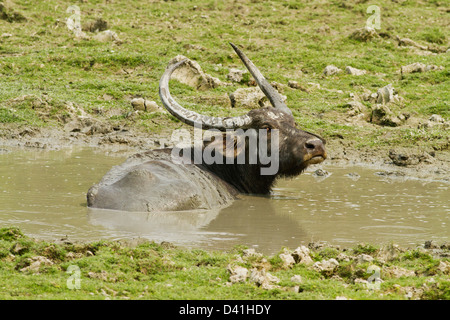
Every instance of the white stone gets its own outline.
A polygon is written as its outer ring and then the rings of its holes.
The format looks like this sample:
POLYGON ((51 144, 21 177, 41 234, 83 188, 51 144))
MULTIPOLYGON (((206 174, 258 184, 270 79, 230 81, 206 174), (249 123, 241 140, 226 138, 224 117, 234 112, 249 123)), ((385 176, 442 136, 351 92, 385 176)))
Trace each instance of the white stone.
POLYGON ((357 76, 366 74, 367 72, 366 70, 362 70, 348 66, 347 66, 345 70, 346 73, 349 74, 353 75, 357 75, 357 76))
POLYGON ((324 69, 323 73, 325 76, 334 75, 339 73, 343 71, 342 70, 333 65, 329 65, 324 69))

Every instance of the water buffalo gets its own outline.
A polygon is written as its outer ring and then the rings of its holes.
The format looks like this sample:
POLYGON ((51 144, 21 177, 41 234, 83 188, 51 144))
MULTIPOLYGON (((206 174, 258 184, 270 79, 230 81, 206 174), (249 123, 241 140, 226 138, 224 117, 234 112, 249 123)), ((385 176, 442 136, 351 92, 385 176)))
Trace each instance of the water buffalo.
POLYGON ((210 209, 228 205, 241 193, 256 194, 269 194, 276 179, 280 177, 292 177, 300 174, 308 165, 322 162, 326 157, 325 140, 315 134, 299 129, 290 109, 286 106, 278 92, 273 88, 255 66, 237 46, 231 44, 238 55, 270 102, 272 106, 252 110, 244 115, 233 117, 215 117, 202 115, 184 108, 173 99, 169 91, 169 80, 173 71, 187 61, 182 61, 168 65, 160 81, 159 93, 162 103, 170 113, 185 123, 192 126, 215 130, 219 133, 197 144, 170 149, 159 149, 133 155, 122 164, 111 169, 99 183, 90 188, 87 195, 88 207, 132 211, 175 211, 197 209, 210 209), (276 165, 263 160, 262 154, 267 155, 276 165))

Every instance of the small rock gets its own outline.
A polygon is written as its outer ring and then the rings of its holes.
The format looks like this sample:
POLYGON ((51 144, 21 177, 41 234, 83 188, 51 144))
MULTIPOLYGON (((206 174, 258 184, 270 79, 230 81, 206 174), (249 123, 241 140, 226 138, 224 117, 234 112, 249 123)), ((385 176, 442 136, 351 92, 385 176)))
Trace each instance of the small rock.
MULTIPOLYGON (((280 94, 284 92, 284 85, 280 83, 273 81, 270 83, 273 88, 277 90, 280 94)), ((284 102, 286 99, 286 97, 284 97, 284 102)))
POLYGON ((423 46, 408 38, 405 38, 401 39, 397 34, 396 38, 399 46, 411 46, 416 47, 422 50, 428 50, 428 48, 429 47, 423 46))
POLYGON ((327 34, 331 32, 331 28, 327 25, 324 25, 316 29, 316 30, 318 33, 327 34))
POLYGON ((353 180, 354 181, 358 181, 360 179, 360 175, 357 173, 349 173, 345 175, 347 177, 353 180))
POLYGON ((434 159, 429 153, 425 152, 417 154, 398 151, 391 149, 389 152, 389 157, 393 162, 396 165, 401 166, 416 165, 421 162, 429 163, 433 163, 435 161, 434 159))
POLYGON ((367 101, 368 100, 375 102, 377 100, 378 96, 378 94, 376 93, 373 93, 369 94, 367 101))
POLYGON ((11 250, 12 252, 12 253, 21 255, 23 253, 28 250, 28 247, 22 245, 18 242, 14 244, 11 250))
MULTIPOLYGON (((247 108, 252 109, 271 106, 267 98, 264 94, 259 87, 251 87, 249 88, 239 88, 234 92, 229 95, 230 102, 232 108, 237 107, 247 108)), ((282 96, 285 101, 286 96, 282 96)))
POLYGON ((122 42, 119 38, 116 32, 109 30, 105 30, 103 31, 98 33, 92 38, 94 39, 101 42, 111 42, 120 43, 122 42))
POLYGON ((312 176, 319 182, 324 180, 331 176, 331 173, 325 170, 321 169, 318 169, 313 172, 312 176))
POLYGON ((366 112, 366 107, 364 104, 357 100, 353 100, 347 103, 347 107, 348 105, 350 108, 351 109, 347 112, 349 115, 350 116, 354 116, 363 113, 365 110, 366 112))
POLYGON ((109 280, 108 279, 108 273, 105 271, 98 272, 94 272, 90 271, 92 272, 88 272, 87 276, 90 278, 95 279, 99 279, 105 281, 109 280))
POLYGON ((308 82, 308 86, 309 85, 314 89, 321 89, 321 88, 320 84, 311 82, 308 82))
POLYGON ((203 71, 200 66, 197 62, 189 59, 181 55, 179 55, 169 61, 169 65, 185 60, 187 62, 175 70, 170 78, 180 81, 180 82, 195 88, 199 90, 204 90, 220 87, 228 84, 224 83, 217 78, 211 76, 203 71))
POLYGON ((318 272, 320 272, 331 273, 335 271, 339 265, 339 263, 336 259, 332 258, 331 259, 325 260, 325 259, 320 262, 317 262, 313 264, 312 269, 318 272))
POLYGON ((256 285, 268 290, 276 288, 277 287, 272 284, 274 283, 278 283, 281 281, 277 277, 272 275, 264 270, 265 269, 259 270, 255 268, 254 267, 251 271, 249 278, 250 281, 255 283, 256 285))
POLYGON ((433 240, 430 240, 425 242, 424 247, 426 249, 439 249, 440 247, 437 243, 437 242, 433 240))
POLYGON ((145 100, 144 103, 145 107, 145 111, 150 112, 162 111, 163 110, 155 101, 145 100))
POLYGON ((245 263, 241 256, 237 254, 238 255, 235 255, 236 260, 234 260, 238 263, 245 263))
POLYGON ((235 266, 233 267, 230 265, 229 264, 227 268, 231 275, 230 274, 230 279, 231 283, 244 282, 245 282, 248 277, 248 269, 245 268, 240 266, 235 266))
POLYGON ((300 88, 300 84, 297 81, 291 80, 288 81, 288 86, 295 89, 299 89, 300 88))
POLYGON ((307 88, 306 88, 297 82, 298 81, 291 80, 288 81, 288 86, 291 88, 295 89, 299 89, 305 92, 310 93, 310 90, 307 88))
POLYGON ((352 258, 347 255, 341 252, 336 258, 338 261, 349 262, 351 259, 352 258))
POLYGON ((188 50, 194 50, 205 51, 206 49, 206 48, 200 45, 192 44, 185 44, 183 47, 188 50))
POLYGON ((422 63, 417 62, 406 66, 401 67, 401 74, 413 73, 418 72, 425 72, 437 70, 443 70, 443 68, 442 66, 430 65, 426 65, 422 63))
POLYGON ((68 113, 74 118, 82 119, 89 118, 89 115, 79 106, 70 101, 68 101, 64 103, 68 113))
POLYGON ((355 278, 357 279, 354 279, 354 283, 357 284, 362 284, 367 285, 368 283, 368 281, 364 279, 359 278, 355 278))
POLYGON ((371 40, 375 38, 379 38, 380 37, 374 28, 368 27, 367 26, 365 27, 357 30, 353 32, 350 36, 351 39, 354 39, 360 41, 366 42, 371 40))
POLYGON ((53 265, 53 262, 47 258, 42 256, 37 256, 33 257, 28 259, 28 260, 30 263, 30 265, 19 270, 22 272, 30 271, 31 272, 38 272, 41 266, 49 266, 53 265))
POLYGON ((384 262, 390 262, 399 258, 400 255, 403 251, 398 245, 394 244, 390 244, 382 247, 380 249, 377 255, 377 259, 384 262))
POLYGON ((329 65, 324 69, 323 73, 325 76, 334 75, 339 73, 343 71, 342 70, 333 65, 329 65))
POLYGON ((420 72, 424 72, 426 67, 426 65, 422 63, 414 63, 406 66, 402 66, 401 68, 401 72, 402 74, 409 73, 420 72))
POLYGON ((283 289, 289 292, 293 292, 298 293, 300 292, 300 287, 298 286, 295 286, 291 287, 287 287, 286 289, 286 287, 283 289))
POLYGON ((0 3, 0 20, 4 20, 11 23, 14 22, 22 22, 27 20, 26 17, 21 14, 17 12, 12 11, 11 9, 6 7, 3 3, 0 3))
POLYGON ((280 279, 278 277, 274 276, 269 273, 266 273, 266 277, 268 280, 269 281, 273 283, 279 283, 280 281, 280 279))
POLYGON ((374 174, 379 176, 383 176, 396 178, 403 177, 406 175, 404 172, 396 171, 382 171, 378 172, 375 172, 374 174))
POLYGON ((428 119, 429 120, 424 122, 420 121, 418 124, 418 128, 421 129, 427 129, 437 127, 442 127, 442 129, 446 129, 450 127, 450 121, 446 121, 439 115, 434 114, 428 119))
POLYGON ((344 296, 336 296, 335 300, 353 300, 344 296))
POLYGON ((442 116, 435 114, 434 114, 430 116, 429 121, 440 123, 445 123, 445 121, 442 117, 442 116))
POLYGON ((295 275, 291 277, 290 280, 295 283, 302 283, 302 281, 303 281, 301 276, 299 275, 295 275))
POLYGON ((251 248, 243 250, 243 256, 244 258, 253 257, 262 257, 262 255, 261 253, 257 253, 255 249, 254 248, 251 248))
POLYGON ((388 126, 395 127, 401 125, 402 121, 402 120, 395 116, 388 106, 387 106, 383 104, 376 104, 372 109, 371 117, 370 118, 370 122, 380 125, 384 126, 388 126))
POLYGON ((254 268, 251 271, 250 276, 249 278, 251 282, 253 282, 259 286, 260 285, 266 281, 265 276, 265 271, 261 270, 256 270, 258 269, 254 268))
POLYGON ((103 31, 108 29, 108 23, 104 20, 101 18, 95 19, 97 20, 86 22, 88 23, 83 24, 82 29, 84 31, 92 32, 96 32, 103 31))
POLYGON ((310 249, 305 246, 301 246, 297 248, 296 248, 292 254, 293 257, 296 263, 304 264, 308 265, 313 263, 313 261, 310 255, 310 249))
POLYGON ((377 92, 377 103, 381 104, 385 104, 394 100, 394 90, 392 86, 392 84, 388 84, 388 85, 384 87, 379 89, 377 92))
POLYGON ((393 286, 397 292, 404 294, 405 298, 410 299, 420 299, 422 296, 424 292, 425 291, 421 288, 409 287, 403 287, 397 284, 394 284, 393 286))
POLYGON ((450 275, 450 262, 446 261, 440 261, 438 268, 437 266, 438 271, 446 275, 450 275))
POLYGON ((231 68, 227 76, 227 79, 233 82, 235 82, 240 83, 243 79, 243 75, 248 72, 247 71, 239 70, 241 69, 231 68))
POLYGON ((102 99, 106 101, 111 101, 115 98, 114 97, 105 93, 104 95, 103 93, 102 99))
POLYGON ((280 258, 283 262, 283 266, 284 268, 288 268, 292 267, 295 263, 295 260, 292 255, 288 252, 285 252, 279 255, 280 258))
POLYGON ((389 157, 393 162, 396 165, 401 166, 405 166, 418 163, 418 161, 417 161, 408 155, 403 153, 399 153, 394 150, 391 149, 389 152, 389 157))
POLYGON ((444 70, 444 67, 442 66, 436 66, 433 64, 427 64, 427 66, 425 68, 425 72, 439 70, 444 70))
POLYGON ((145 101, 143 98, 135 98, 131 100, 131 105, 132 105, 134 110, 139 110, 144 111, 146 110, 145 101))
POLYGON ((368 263, 366 262, 371 262, 373 261, 373 257, 369 255, 365 254, 361 254, 357 256, 356 255, 356 259, 355 257, 357 263, 359 264, 368 263))
POLYGON ((349 74, 358 76, 366 74, 367 72, 366 70, 362 70, 348 66, 347 66, 345 70, 346 73, 349 74))
POLYGON ((401 267, 395 266, 392 266, 388 267, 384 267, 383 270, 383 275, 387 277, 395 278, 406 277, 415 277, 416 275, 416 273, 414 271, 406 269, 401 267))

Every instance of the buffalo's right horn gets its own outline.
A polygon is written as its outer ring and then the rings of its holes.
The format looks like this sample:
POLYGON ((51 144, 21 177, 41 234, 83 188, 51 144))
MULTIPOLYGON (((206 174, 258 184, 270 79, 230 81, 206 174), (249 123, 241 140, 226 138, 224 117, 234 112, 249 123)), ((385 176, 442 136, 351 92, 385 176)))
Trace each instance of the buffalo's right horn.
POLYGON ((222 131, 229 129, 244 128, 252 122, 252 119, 247 115, 232 117, 213 117, 199 114, 193 111, 185 109, 174 100, 170 94, 169 87, 169 82, 172 72, 186 62, 188 60, 182 60, 182 61, 169 65, 160 80, 159 93, 161 100, 166 109, 174 116, 185 123, 194 126, 202 126, 203 129, 218 129, 222 131))
POLYGON ((273 107, 280 110, 292 115, 292 111, 286 106, 277 90, 273 88, 257 68, 252 62, 237 46, 230 42, 230 44, 238 55, 246 67, 250 72, 256 81, 258 85, 263 92, 269 100, 273 107))

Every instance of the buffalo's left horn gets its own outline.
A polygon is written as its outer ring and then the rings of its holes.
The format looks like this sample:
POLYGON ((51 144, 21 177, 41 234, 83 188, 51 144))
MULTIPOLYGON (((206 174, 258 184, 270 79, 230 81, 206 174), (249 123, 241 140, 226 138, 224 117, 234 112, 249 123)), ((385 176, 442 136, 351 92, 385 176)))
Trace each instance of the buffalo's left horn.
POLYGON ((269 100, 273 107, 280 110, 292 115, 292 111, 286 106, 277 90, 273 88, 257 68, 252 62, 237 46, 230 42, 230 44, 233 48, 242 61, 246 67, 250 72, 256 81, 258 85, 263 92, 269 100))
POLYGON ((166 109, 174 116, 185 123, 194 126, 202 126, 203 129, 216 129, 221 130, 241 128, 249 125, 253 120, 247 115, 232 117, 213 117, 199 114, 193 111, 185 109, 174 100, 170 94, 169 87, 169 82, 172 72, 186 62, 188 60, 182 60, 182 61, 169 65, 160 80, 159 89, 159 94, 162 102, 166 109))

